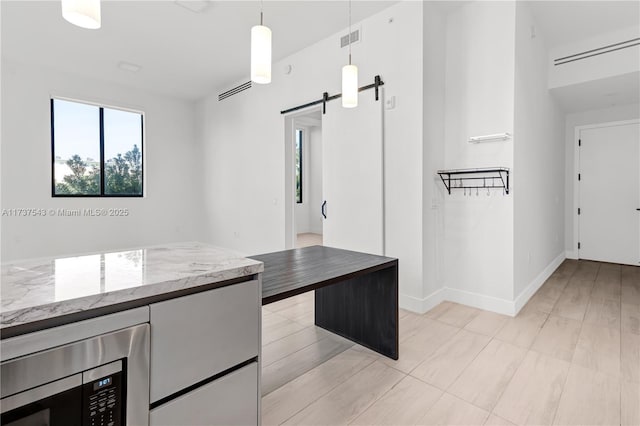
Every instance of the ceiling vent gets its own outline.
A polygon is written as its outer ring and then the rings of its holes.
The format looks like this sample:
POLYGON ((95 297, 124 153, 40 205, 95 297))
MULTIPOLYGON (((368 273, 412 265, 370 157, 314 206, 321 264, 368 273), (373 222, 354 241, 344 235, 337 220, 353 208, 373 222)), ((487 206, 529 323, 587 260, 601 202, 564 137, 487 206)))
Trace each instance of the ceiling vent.
POLYGON ((247 82, 242 84, 218 95, 218 100, 221 101, 234 95, 239 93, 252 87, 252 83, 253 82, 249 81, 247 82))
POLYGON ((210 2, 206 0, 176 0, 174 3, 194 13, 202 13, 210 6, 210 2))
MULTIPOLYGON (((351 39, 351 43, 352 45, 360 41, 360 29, 357 29, 350 33, 351 39)), ((340 44, 341 48, 347 47, 349 44, 349 34, 347 34, 341 37, 340 38, 340 44)))
POLYGON ((122 61, 118 63, 118 67, 122 70, 135 73, 139 71, 140 71, 141 68, 142 67, 136 64, 123 61, 122 61))
POLYGON ((554 66, 562 65, 565 64, 608 53, 640 45, 640 38, 635 38, 629 40, 604 46, 599 48, 589 50, 578 53, 560 58, 554 60, 554 66))

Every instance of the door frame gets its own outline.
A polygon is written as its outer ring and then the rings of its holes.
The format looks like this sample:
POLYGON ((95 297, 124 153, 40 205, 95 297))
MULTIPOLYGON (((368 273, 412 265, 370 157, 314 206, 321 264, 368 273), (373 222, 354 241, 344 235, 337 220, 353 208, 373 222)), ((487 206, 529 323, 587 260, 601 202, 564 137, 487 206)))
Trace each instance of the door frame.
POLYGON ((624 120, 598 123, 594 124, 576 126, 574 129, 574 175, 572 178, 574 183, 573 188, 573 214, 575 219, 573 222, 573 243, 572 250, 575 254, 575 259, 580 259, 580 253, 578 248, 578 244, 580 240, 580 218, 578 214, 578 209, 580 206, 580 186, 581 182, 578 178, 578 176, 581 172, 580 151, 579 141, 581 137, 581 131, 598 128, 614 127, 632 124, 640 124, 640 119, 633 119, 629 120, 624 120))
POLYGON ((320 111, 322 106, 314 106, 284 115, 284 130, 285 184, 285 249, 290 249, 295 248, 296 242, 296 234, 295 209, 296 205, 295 198, 295 186, 294 182, 295 164, 295 140, 294 136, 296 128, 306 128, 306 126, 296 126, 295 119, 306 115, 311 112, 320 111))

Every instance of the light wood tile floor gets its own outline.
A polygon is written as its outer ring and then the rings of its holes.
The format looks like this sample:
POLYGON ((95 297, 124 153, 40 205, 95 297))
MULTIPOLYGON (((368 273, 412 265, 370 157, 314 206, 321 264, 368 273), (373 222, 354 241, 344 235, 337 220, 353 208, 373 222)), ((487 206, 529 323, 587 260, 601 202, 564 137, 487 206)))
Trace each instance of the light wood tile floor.
POLYGON ((301 233, 296 235, 296 247, 299 248, 316 245, 323 245, 323 237, 321 234, 309 233, 301 233))
POLYGON ((356 425, 621 425, 640 426, 640 268, 585 261, 566 260, 550 277, 515 318, 508 317, 453 303, 445 302, 423 315, 400 311, 400 360, 394 361, 313 326, 313 292, 265 306, 263 312, 262 422, 266 425, 287 424, 356 425))

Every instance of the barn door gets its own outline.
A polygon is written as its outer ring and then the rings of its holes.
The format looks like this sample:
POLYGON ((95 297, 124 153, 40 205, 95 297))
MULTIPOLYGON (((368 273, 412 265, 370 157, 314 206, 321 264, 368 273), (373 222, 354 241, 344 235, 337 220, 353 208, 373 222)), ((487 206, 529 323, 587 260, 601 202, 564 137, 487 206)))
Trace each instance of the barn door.
POLYGON ((340 100, 326 103, 326 113, 322 117, 323 179, 323 196, 325 202, 323 209, 323 242, 327 246, 382 255, 384 251, 383 126, 383 99, 376 101, 373 92, 364 92, 360 94, 358 107, 349 109, 342 107, 340 100))

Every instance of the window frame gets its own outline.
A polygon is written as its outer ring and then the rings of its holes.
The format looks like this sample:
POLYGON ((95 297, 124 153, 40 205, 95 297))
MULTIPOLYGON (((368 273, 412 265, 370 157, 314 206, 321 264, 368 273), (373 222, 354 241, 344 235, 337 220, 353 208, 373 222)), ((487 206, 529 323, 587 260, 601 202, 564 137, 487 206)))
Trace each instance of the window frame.
POLYGON ((300 165, 300 195, 299 200, 296 192, 296 204, 303 204, 304 202, 303 192, 304 186, 304 171, 303 166, 304 162, 303 153, 304 155, 303 147, 303 143, 305 139, 305 129, 298 127, 295 129, 296 135, 296 146, 298 141, 298 134, 300 135, 299 140, 299 147, 296 147, 300 165))
POLYGON ((145 165, 146 161, 145 124, 145 114, 143 111, 121 107, 117 107, 100 103, 81 100, 70 98, 50 96, 50 120, 51 142, 51 194, 52 198, 145 198, 145 165), (100 177, 100 194, 56 194, 55 165, 55 124, 54 101, 56 100, 78 103, 97 107, 99 111, 100 177), (105 165, 104 150, 105 146, 104 135, 104 108, 134 113, 141 115, 141 135, 140 144, 142 165, 141 168, 141 194, 109 194, 105 193, 105 165))

